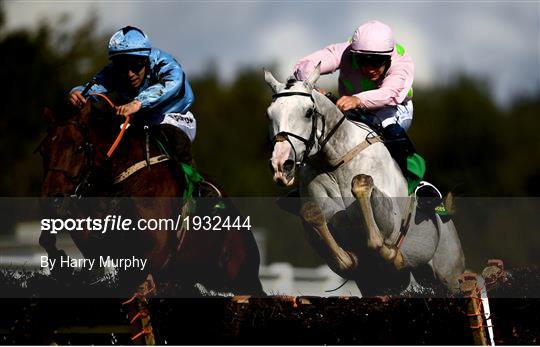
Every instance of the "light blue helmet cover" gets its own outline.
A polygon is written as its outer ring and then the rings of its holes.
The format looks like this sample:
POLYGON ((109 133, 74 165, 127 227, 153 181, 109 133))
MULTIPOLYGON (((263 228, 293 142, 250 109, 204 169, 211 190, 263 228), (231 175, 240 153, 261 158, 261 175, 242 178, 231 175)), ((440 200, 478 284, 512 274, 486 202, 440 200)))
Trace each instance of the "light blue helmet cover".
POLYGON ((115 33, 111 38, 109 42, 108 49, 109 58, 120 55, 134 55, 148 57, 151 51, 151 45, 148 36, 141 30, 135 27, 130 26, 126 26, 115 33))

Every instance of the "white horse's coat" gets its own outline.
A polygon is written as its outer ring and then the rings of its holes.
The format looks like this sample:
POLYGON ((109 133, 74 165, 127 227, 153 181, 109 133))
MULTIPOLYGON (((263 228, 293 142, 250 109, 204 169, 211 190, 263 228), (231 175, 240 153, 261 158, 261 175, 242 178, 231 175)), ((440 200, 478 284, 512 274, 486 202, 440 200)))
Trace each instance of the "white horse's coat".
MULTIPOLYGON (((325 237, 324 227, 317 229, 314 245, 331 266, 333 261, 338 263, 348 254, 350 259, 332 267, 337 272, 344 267, 365 268, 368 264, 356 264, 356 259, 364 258, 368 248, 380 249, 381 245, 374 236, 381 238, 390 250, 398 237, 402 219, 407 213, 410 200, 407 194, 407 182, 397 164, 393 159, 383 143, 374 143, 355 156, 351 161, 333 170, 326 170, 311 162, 299 168, 291 163, 300 162, 306 155, 311 158, 315 154, 327 162, 334 162, 368 137, 373 135, 372 130, 366 126, 345 120, 321 148, 321 143, 344 115, 331 101, 313 88, 320 74, 317 68, 306 81, 284 84, 277 81, 269 72, 265 71, 265 79, 277 96, 267 110, 272 137, 284 131, 308 139, 312 130, 312 116, 309 111, 313 109, 319 114, 316 129, 316 143, 310 153, 305 153, 306 145, 295 137, 288 136, 287 140, 276 142, 270 163, 274 171, 274 181, 287 185, 293 185, 295 175, 299 182, 300 196, 316 203, 320 208, 331 229, 332 237, 325 237), (363 179, 368 176, 372 178, 372 188, 367 190, 370 206, 359 204, 358 195, 352 192, 355 188, 355 182, 351 190, 351 183, 360 173, 363 179), (362 238, 368 235, 368 247, 361 251, 362 238), (291 91, 308 95, 290 95, 291 91), (369 223, 369 215, 374 223, 369 223)), ((464 260, 459 239, 452 222, 434 224, 432 219, 419 218, 416 224, 413 219, 409 232, 400 249, 405 267, 412 270, 428 263, 433 267, 436 276, 449 287, 456 288, 457 278, 463 271, 464 260)), ((358 274, 349 277, 354 278, 363 291, 358 274)), ((366 292, 376 292, 374 283, 366 292)))

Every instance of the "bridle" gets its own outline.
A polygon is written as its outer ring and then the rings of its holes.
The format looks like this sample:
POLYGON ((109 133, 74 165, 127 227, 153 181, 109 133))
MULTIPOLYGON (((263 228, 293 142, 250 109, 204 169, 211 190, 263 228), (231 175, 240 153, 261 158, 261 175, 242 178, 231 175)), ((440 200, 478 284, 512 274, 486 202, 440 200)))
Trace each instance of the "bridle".
MULTIPOLYGON (((327 144, 330 139, 336 132, 346 119, 345 113, 325 136, 326 127, 325 122, 325 117, 316 110, 315 101, 312 94, 304 92, 283 92, 272 95, 274 100, 279 97, 300 96, 309 97, 313 103, 313 107, 308 111, 309 115, 312 119, 312 128, 308 140, 296 134, 284 131, 277 133, 272 139, 273 143, 286 141, 290 144, 295 156, 295 165, 304 166, 309 159, 308 156, 315 144, 317 127, 317 119, 320 115, 323 126, 321 135, 319 138, 319 152, 327 144), (297 153, 289 137, 293 137, 304 143, 306 147, 303 158, 299 161, 297 159, 297 153)), ((364 140, 345 153, 328 165, 325 166, 325 170, 331 171, 350 161, 362 151, 371 145, 378 142, 382 142, 381 136, 369 136, 375 132, 368 127, 369 133, 364 140)))
MULTIPOLYGON (((69 195, 70 197, 81 198, 91 187, 90 179, 94 169, 95 152, 93 144, 88 139, 88 130, 87 126, 74 120, 67 120, 64 124, 73 126, 80 130, 83 135, 84 143, 76 149, 84 151, 84 165, 79 174, 74 176, 70 175, 68 169, 59 167, 49 166, 44 168, 44 176, 49 172, 58 172, 65 176, 75 187, 73 194, 69 195)), ((35 150, 41 153, 41 149, 45 141, 49 135, 48 134, 35 150)))
MULTIPOLYGON (((311 118, 312 122, 311 131, 308 139, 293 133, 285 131, 278 132, 272 139, 273 143, 286 141, 290 144, 293 151, 296 165, 303 166, 307 163, 309 153, 312 151, 316 141, 317 119, 321 114, 316 111, 315 105, 315 101, 311 93, 303 92, 282 92, 273 94, 273 100, 281 97, 298 96, 308 97, 313 103, 313 107, 309 109, 308 114, 305 115, 311 118), (297 152, 289 137, 292 137, 302 142, 305 146, 305 151, 303 157, 298 161, 297 152)), ((324 136, 324 130, 325 124, 324 119, 322 116, 321 118, 323 126, 322 136, 324 136)))
MULTIPOLYGON (((84 144, 78 148, 84 151, 84 166, 79 174, 75 176, 70 175, 68 170, 64 168, 52 167, 45 167, 45 175, 51 171, 60 173, 70 180, 75 187, 74 193, 68 196, 79 198, 83 197, 89 191, 92 186, 91 178, 95 171, 95 158, 96 152, 93 145, 88 139, 88 128, 85 124, 72 120, 68 120, 63 124, 69 124, 74 126, 80 130, 83 135, 84 140, 84 144)), ((112 185, 117 184, 123 181, 135 173, 146 167, 148 167, 170 160, 169 156, 165 154, 150 157, 149 146, 149 138, 148 127, 145 125, 146 141, 146 156, 145 160, 137 162, 132 165, 113 178, 112 185)), ((121 130, 105 155, 98 146, 96 147, 101 155, 108 162, 120 143, 130 122, 129 114, 122 125, 121 130)), ((113 108, 115 107, 114 103, 105 95, 100 93, 92 93, 91 96, 101 97, 113 108)), ((34 152, 41 151, 43 144, 49 136, 48 134, 38 146, 34 152)))

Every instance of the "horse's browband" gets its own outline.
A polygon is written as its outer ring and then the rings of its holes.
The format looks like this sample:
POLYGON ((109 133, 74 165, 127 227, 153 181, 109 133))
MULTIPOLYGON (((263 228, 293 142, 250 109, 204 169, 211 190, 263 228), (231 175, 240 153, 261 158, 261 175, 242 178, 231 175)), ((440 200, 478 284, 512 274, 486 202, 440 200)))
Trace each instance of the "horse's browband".
POLYGON ((314 103, 314 99, 312 94, 311 93, 301 92, 283 92, 279 93, 273 94, 273 99, 280 98, 278 97, 296 96, 300 96, 309 97, 314 103))

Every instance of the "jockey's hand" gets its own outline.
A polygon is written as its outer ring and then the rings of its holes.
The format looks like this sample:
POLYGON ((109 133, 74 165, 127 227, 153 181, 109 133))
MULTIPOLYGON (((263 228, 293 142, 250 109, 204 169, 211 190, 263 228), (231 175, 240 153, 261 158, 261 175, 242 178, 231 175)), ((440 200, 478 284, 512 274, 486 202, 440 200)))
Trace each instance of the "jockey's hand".
POLYGON ((82 92, 78 90, 74 90, 74 91, 70 93, 69 98, 70 103, 74 106, 78 108, 82 108, 85 105, 86 101, 86 100, 82 94, 82 92))
POLYGON ((130 101, 132 102, 117 107, 117 111, 116 114, 119 115, 126 117, 124 116, 129 116, 137 112, 141 109, 142 105, 142 103, 138 100, 137 100, 130 101))
POLYGON ((353 96, 343 96, 336 101, 336 105, 342 112, 353 109, 359 108, 363 105, 362 104, 361 100, 357 97, 353 96))

